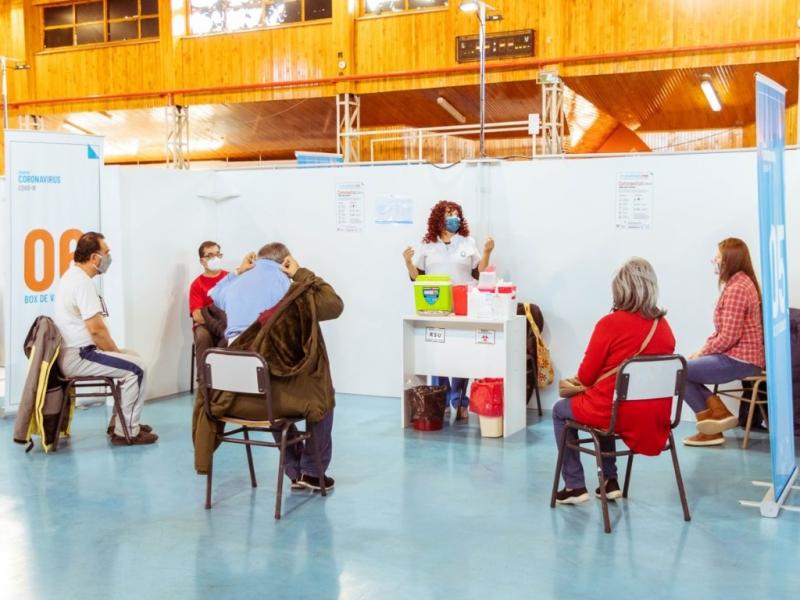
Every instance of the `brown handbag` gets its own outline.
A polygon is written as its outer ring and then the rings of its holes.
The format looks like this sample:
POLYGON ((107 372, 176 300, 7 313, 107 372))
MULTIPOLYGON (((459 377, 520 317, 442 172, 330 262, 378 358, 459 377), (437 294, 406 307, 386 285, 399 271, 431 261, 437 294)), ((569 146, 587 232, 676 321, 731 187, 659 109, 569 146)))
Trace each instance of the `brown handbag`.
POLYGON ((525 302, 524 307, 525 314, 536 340, 537 350, 536 356, 537 358, 537 387, 541 388, 554 382, 554 369, 551 358, 549 349, 546 345, 543 339, 540 331, 533 317, 530 304, 525 302))
MULTIPOLYGON (((576 376, 559 380, 559 393, 561 397, 566 398, 576 395, 584 391, 589 388, 583 385, 576 376)), ((647 348, 655 333, 660 319, 656 318, 653 323, 649 332, 639 349, 632 357, 638 356, 647 348)), ((593 385, 595 385, 602 380, 616 374, 620 369, 620 364, 618 366, 601 374, 597 379, 593 385)))

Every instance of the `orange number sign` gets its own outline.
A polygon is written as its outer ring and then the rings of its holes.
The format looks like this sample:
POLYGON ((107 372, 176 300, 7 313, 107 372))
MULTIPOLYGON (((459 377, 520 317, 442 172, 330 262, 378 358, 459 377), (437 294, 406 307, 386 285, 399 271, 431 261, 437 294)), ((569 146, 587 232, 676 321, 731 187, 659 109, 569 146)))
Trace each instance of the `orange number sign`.
POLYGON ((59 275, 62 276, 68 268, 73 258, 74 248, 82 234, 81 230, 75 229, 68 229, 62 233, 59 243, 59 248, 60 266, 59 275))
MULTIPOLYGON (((56 263, 54 238, 46 229, 34 229, 26 236, 24 244, 24 279, 27 286, 32 292, 43 292, 52 286, 55 278, 55 269, 56 263), (37 277, 36 268, 37 248, 41 245, 44 269, 41 278, 37 277)), ((73 251, 70 247, 82 235, 78 229, 70 229, 63 232, 59 241, 59 274, 63 275, 72 259, 73 251)))

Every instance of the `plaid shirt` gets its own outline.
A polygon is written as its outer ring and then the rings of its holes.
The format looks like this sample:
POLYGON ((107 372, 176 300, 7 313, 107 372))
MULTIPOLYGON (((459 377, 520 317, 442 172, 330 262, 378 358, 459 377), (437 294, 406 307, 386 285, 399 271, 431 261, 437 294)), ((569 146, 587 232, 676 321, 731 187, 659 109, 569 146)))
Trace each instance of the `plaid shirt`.
POLYGON ((765 369, 765 360, 760 296, 754 284, 744 272, 738 272, 727 282, 717 303, 714 314, 715 332, 706 341, 701 351, 702 355, 715 354, 723 354, 765 369))

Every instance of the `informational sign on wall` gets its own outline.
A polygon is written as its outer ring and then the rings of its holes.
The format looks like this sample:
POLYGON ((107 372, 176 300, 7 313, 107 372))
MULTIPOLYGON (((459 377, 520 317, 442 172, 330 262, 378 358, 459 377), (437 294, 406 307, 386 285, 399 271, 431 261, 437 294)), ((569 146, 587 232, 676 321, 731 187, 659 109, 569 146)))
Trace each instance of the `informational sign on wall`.
POLYGON ((410 196, 401 194, 383 194, 377 196, 375 202, 375 223, 380 225, 401 224, 413 224, 413 201, 410 196))
POLYGON ((6 390, 4 409, 15 411, 26 376, 27 360, 23 352, 24 340, 33 321, 40 315, 52 316, 55 294, 60 277, 69 267, 76 242, 83 232, 100 229, 100 189, 103 149, 103 139, 91 136, 8 130, 5 135, 6 179, 7 190, 6 241, 7 279, 4 283, 4 306, 6 373, 6 390))
POLYGON ((784 162, 785 133, 784 128, 786 89, 760 74, 756 74, 756 125, 762 303, 768 386, 768 407, 771 457, 772 461, 772 497, 767 496, 761 504, 761 515, 775 517, 797 475, 794 442, 794 423, 792 390, 787 265, 787 232, 785 214, 784 162))
POLYGON ((653 172, 623 172, 618 174, 617 178, 615 212, 615 223, 616 229, 627 230, 650 230, 652 226, 654 176, 653 172))
POLYGON ((365 218, 364 199, 365 195, 364 182, 354 182, 350 183, 336 183, 336 230, 342 232, 358 232, 363 231, 365 218))

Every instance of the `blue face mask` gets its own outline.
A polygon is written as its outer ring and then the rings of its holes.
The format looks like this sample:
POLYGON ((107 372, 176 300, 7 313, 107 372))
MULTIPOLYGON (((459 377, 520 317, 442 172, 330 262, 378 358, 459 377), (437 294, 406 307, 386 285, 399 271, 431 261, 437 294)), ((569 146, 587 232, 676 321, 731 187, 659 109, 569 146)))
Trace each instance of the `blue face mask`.
POLYGON ((461 226, 461 219, 457 216, 448 216, 445 220, 445 228, 448 232, 453 233, 457 233, 461 226))

